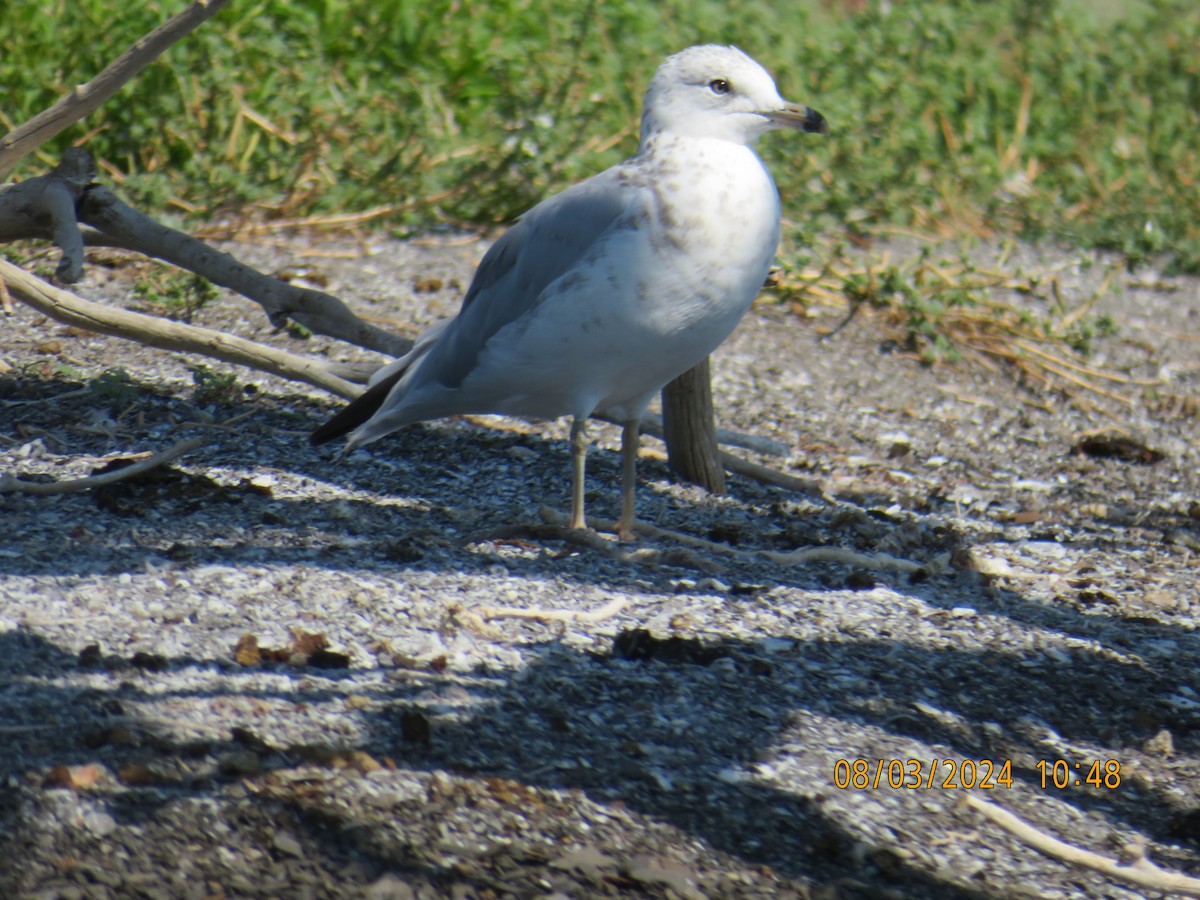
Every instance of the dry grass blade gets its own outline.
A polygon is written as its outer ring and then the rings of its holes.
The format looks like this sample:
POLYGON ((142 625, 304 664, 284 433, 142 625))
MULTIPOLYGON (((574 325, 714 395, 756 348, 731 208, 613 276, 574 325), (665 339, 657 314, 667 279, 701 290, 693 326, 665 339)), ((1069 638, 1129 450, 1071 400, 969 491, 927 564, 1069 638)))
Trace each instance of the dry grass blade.
POLYGON ((1095 408, 1097 403, 1114 402, 1128 408, 1136 405, 1136 397, 1120 392, 1120 387, 1152 388, 1162 381, 1141 379, 1087 363, 1086 354, 1092 338, 1112 332, 1112 322, 1092 311, 1113 282, 1110 270, 1092 295, 1071 305, 1064 301, 1058 268, 1033 274, 978 267, 966 258, 933 261, 927 247, 901 262, 893 262, 886 252, 878 256, 851 255, 843 245, 820 249, 824 265, 777 273, 768 286, 798 314, 806 314, 812 304, 848 309, 848 317, 824 335, 832 338, 862 308, 872 309, 889 328, 902 333, 901 350, 929 364, 965 359, 990 371, 1004 371, 1019 382, 1062 395, 1080 408, 1095 408), (1045 313, 1006 297, 1014 294, 1047 304, 1045 313))

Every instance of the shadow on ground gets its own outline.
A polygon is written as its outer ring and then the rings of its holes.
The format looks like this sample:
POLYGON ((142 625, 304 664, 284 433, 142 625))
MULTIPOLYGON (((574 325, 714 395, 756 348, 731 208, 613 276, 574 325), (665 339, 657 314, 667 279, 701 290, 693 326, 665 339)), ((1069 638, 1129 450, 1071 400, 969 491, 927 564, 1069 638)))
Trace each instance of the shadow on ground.
MULTIPOLYGON (((838 758, 906 758, 915 745, 934 758, 1010 760, 1017 788, 1040 786, 1036 760, 1050 758, 1046 730, 1056 731, 1063 745, 1101 746, 1127 766, 1138 745, 1160 725, 1170 725, 1180 757, 1195 757, 1198 735, 1164 713, 1163 701, 1178 685, 1136 661, 1140 644, 1165 639, 1169 630, 1134 627, 1128 633, 1127 661, 1084 651, 1060 660, 907 646, 894 638, 830 640, 770 648, 733 641, 702 642, 627 632, 607 655, 579 655, 549 640, 526 670, 464 677, 428 670, 388 669, 387 688, 358 713, 364 737, 346 742, 330 734, 326 746, 279 746, 248 717, 210 725, 234 737, 176 741, 138 713, 141 705, 163 699, 156 672, 114 657, 89 660, 97 687, 56 687, 59 673, 81 666, 78 659, 20 629, 0 634, 0 704, 11 727, 0 730, 0 759, 8 760, 0 859, 8 860, 7 886, 14 896, 31 886, 21 860, 42 857, 46 840, 62 843, 63 877, 104 864, 105 838, 81 826, 49 836, 29 820, 34 809, 69 791, 47 787, 45 767, 22 772, 16 761, 34 759, 70 766, 97 762, 135 782, 121 787, 109 776, 78 794, 83 804, 147 835, 144 868, 154 872, 155 854, 189 853, 195 875, 222 884, 243 868, 272 883, 251 860, 229 861, 219 851, 236 833, 262 857, 304 866, 343 886, 372 883, 386 873, 437 892, 458 888, 523 895, 539 883, 570 892, 677 888, 703 866, 630 875, 630 860, 656 850, 655 822, 701 843, 757 878, 757 889, 839 884, 844 896, 876 896, 885 888, 907 897, 1007 897, 1004 886, 981 874, 976 888, 910 861, 883 842, 873 845, 842 825, 854 791, 835 787, 833 765, 838 758), (581 843, 599 845, 601 861, 571 867, 566 851, 581 843), (388 763, 376 774, 356 769, 357 752, 388 763), (214 823, 196 828, 195 808, 204 800, 214 823), (770 786, 775 775, 805 786, 800 792, 770 786), (616 808, 624 818, 606 822, 598 811, 616 808), (142 785, 128 772, 159 772, 142 785), (282 831, 298 841, 298 852, 277 837, 282 831), (185 834, 186 849, 171 848, 185 834)), ((1197 870, 1196 809, 1181 808, 1170 790, 1139 783, 1135 791, 1051 790, 1050 794, 1178 849, 1176 863, 1197 870)), ((301 705, 346 701, 357 689, 353 672, 298 670, 277 666, 292 686, 257 699, 301 705)), ((205 701, 244 695, 237 669, 228 672, 229 689, 204 693, 205 701)), ((152 666, 216 668, 211 660, 171 659, 152 666)), ((991 798, 1005 804, 1000 785, 991 798)))

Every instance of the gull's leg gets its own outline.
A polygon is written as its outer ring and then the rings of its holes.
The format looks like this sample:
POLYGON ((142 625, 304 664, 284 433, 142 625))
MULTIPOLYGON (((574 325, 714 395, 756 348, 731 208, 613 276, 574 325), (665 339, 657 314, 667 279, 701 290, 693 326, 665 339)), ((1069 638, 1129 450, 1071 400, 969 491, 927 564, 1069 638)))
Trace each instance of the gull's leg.
POLYGON ((584 511, 585 476, 585 464, 589 441, 586 432, 586 417, 573 417, 570 431, 570 443, 572 462, 572 473, 571 514, 569 527, 573 529, 587 529, 584 511))
POLYGON ((627 542, 636 540, 634 529, 636 521, 636 474, 639 439, 639 419, 630 419, 623 424, 622 443, 621 515, 617 527, 618 540, 627 542))

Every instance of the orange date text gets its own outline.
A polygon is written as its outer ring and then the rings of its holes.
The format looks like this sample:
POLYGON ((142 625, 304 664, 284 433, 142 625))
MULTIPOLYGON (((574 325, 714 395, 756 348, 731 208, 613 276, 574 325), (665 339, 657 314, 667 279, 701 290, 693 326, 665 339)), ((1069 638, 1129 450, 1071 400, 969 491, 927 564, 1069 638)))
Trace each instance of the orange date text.
POLYGON ((1012 760, 966 759, 861 759, 839 759, 834 763, 833 780, 834 786, 839 789, 876 790, 882 788, 916 790, 992 790, 998 787, 1012 788, 1012 760))

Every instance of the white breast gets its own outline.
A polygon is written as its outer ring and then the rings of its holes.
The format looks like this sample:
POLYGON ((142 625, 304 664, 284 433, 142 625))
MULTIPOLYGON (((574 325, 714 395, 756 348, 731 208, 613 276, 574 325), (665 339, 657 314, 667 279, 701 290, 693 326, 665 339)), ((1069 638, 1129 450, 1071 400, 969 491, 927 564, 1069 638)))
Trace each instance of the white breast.
POLYGON ((547 288, 532 314, 501 330, 489 344, 466 388, 491 394, 511 414, 550 417, 566 414, 585 416, 597 409, 623 416, 637 413, 663 385, 710 354, 737 325, 763 284, 779 242, 779 199, 772 180, 756 154, 748 147, 714 139, 672 139, 669 145, 651 146, 631 167, 629 188, 641 196, 630 212, 632 219, 597 245, 591 257, 547 288), (537 391, 520 389, 522 385, 537 385, 537 391))

